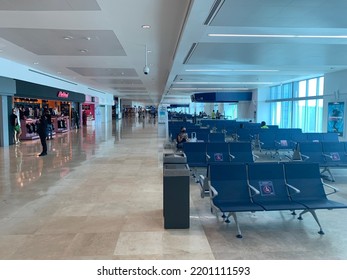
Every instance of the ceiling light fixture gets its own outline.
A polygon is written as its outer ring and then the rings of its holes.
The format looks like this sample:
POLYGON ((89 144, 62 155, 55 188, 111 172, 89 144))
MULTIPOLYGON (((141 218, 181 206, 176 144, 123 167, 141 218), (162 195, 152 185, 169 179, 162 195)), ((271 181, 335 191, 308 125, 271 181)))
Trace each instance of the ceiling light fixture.
POLYGON ((66 36, 65 35, 64 40, 72 40, 74 38, 71 36, 66 36))
POLYGON ((238 69, 240 70, 232 69, 187 69, 184 71, 189 72, 277 72, 280 70, 270 69, 258 69, 260 70, 252 69, 238 69))
POLYGON ((144 29, 150 29, 152 27, 149 25, 142 25, 141 27, 144 29))
POLYGON ((236 84, 256 84, 254 85, 263 84, 261 85, 273 84, 273 82, 173 82, 173 84, 194 84, 211 85, 219 84, 221 85, 236 84))
POLYGON ((86 49, 81 49, 80 52, 83 53, 87 53, 89 51, 86 49))
POLYGON ((202 90, 201 91, 205 90, 212 91, 223 91, 240 90, 252 90, 249 88, 244 88, 246 87, 241 88, 239 87, 221 88, 179 88, 173 87, 169 89, 171 90, 180 91, 187 91, 187 90, 191 91, 193 90, 198 91, 202 90))
POLYGON ((214 33, 208 34, 209 37, 238 37, 259 38, 306 38, 311 39, 309 38, 318 39, 347 39, 347 35, 304 35, 284 34, 234 34, 222 33, 218 34, 214 33))

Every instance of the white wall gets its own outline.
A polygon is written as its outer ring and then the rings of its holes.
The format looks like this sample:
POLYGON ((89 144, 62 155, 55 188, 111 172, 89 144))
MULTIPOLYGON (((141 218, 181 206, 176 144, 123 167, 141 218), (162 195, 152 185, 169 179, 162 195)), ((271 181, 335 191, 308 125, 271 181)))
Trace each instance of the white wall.
POLYGON ((252 101, 239 101, 237 107, 237 113, 238 115, 237 120, 242 121, 247 121, 252 120, 253 122, 254 116, 253 118, 254 114, 255 107, 252 101))
POLYGON ((347 71, 341 71, 337 72, 325 74, 324 79, 324 84, 323 119, 323 132, 327 132, 328 116, 328 102, 345 102, 344 115, 344 134, 341 140, 347 141, 347 133, 346 128, 347 130, 346 119, 347 115, 346 114, 347 92, 347 71))
POLYGON ((255 122, 261 123, 259 122, 264 121, 268 124, 271 124, 270 113, 270 103, 265 102, 266 100, 270 98, 270 88, 259 88, 258 90, 253 92, 252 99, 252 101, 256 109, 256 118, 255 122))

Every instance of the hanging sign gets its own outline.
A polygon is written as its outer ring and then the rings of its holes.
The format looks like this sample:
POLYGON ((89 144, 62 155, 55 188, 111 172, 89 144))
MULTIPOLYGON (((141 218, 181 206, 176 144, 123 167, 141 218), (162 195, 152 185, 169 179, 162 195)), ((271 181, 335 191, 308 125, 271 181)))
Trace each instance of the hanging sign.
POLYGON ((57 93, 57 97, 64 98, 68 98, 69 97, 69 93, 68 93, 64 91, 60 91, 57 93))

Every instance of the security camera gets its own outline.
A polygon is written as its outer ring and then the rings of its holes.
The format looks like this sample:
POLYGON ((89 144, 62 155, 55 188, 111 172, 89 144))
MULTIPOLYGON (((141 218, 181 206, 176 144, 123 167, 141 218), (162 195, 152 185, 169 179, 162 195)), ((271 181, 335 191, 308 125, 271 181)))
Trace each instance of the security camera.
POLYGON ((146 65, 143 70, 144 74, 147 75, 149 74, 150 70, 148 66, 146 65))

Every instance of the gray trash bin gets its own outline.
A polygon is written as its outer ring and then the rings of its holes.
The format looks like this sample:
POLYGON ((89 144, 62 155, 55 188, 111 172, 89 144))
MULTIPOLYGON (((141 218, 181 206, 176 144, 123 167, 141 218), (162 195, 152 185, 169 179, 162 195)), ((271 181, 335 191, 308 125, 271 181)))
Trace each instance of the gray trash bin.
POLYGON ((187 163, 187 159, 186 155, 182 152, 178 153, 167 153, 163 155, 163 163, 166 164, 166 163, 173 164, 185 164, 187 163))
POLYGON ((164 227, 166 229, 182 229, 189 228, 190 224, 190 174, 189 168, 187 164, 171 163, 164 163, 163 170, 163 205, 164 227))

